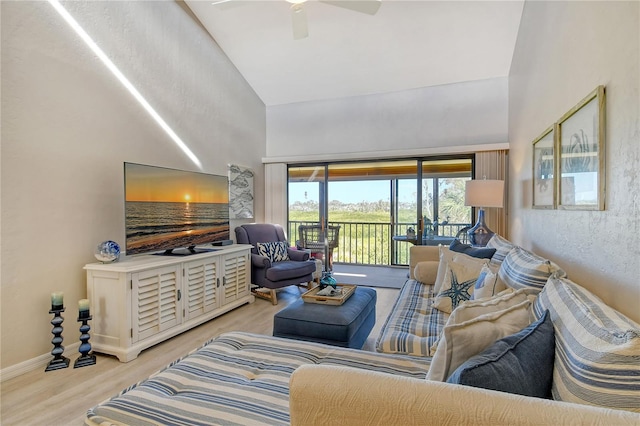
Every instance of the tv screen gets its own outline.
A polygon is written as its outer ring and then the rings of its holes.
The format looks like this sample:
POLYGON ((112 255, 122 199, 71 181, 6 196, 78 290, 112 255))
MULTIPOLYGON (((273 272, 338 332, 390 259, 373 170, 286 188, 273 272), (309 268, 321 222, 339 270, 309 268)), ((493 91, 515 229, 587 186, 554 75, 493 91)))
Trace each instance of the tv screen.
POLYGON ((228 178, 224 176, 178 170, 132 163, 124 163, 125 203, 126 254, 131 255, 161 251, 154 254, 184 255, 208 250, 197 250, 196 246, 230 240, 228 178))

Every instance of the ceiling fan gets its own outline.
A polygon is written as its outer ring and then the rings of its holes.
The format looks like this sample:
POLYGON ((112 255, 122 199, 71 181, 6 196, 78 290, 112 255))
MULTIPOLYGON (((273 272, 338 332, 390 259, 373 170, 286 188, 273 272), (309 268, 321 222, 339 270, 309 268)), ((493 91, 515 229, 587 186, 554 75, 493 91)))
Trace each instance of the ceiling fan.
MULTIPOLYGON (((294 39, 302 39, 309 36, 306 13, 304 5, 308 0, 285 0, 291 4, 292 26, 294 39)), ((380 7, 382 0, 318 0, 319 2, 371 15, 375 15, 380 7)), ((228 6, 231 3, 239 4, 233 0, 217 0, 212 3, 213 5, 224 4, 228 6)))

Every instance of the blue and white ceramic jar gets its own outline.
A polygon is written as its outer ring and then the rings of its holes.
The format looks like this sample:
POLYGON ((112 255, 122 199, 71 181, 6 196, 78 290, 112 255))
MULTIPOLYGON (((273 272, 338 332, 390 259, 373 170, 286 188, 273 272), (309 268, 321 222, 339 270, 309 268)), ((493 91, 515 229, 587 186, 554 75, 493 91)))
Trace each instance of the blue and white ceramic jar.
POLYGON ((120 256, 120 246, 114 241, 109 240, 103 242, 98 245, 95 254, 94 254, 97 260, 103 263, 109 263, 114 262, 118 260, 120 256))

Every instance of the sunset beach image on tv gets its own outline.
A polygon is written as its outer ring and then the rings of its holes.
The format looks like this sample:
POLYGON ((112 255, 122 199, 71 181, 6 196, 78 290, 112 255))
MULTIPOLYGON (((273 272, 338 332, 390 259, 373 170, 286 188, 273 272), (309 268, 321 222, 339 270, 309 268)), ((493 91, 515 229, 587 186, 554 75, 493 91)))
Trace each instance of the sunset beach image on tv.
POLYGON ((131 163, 124 163, 125 193, 126 254, 130 255, 160 251, 170 255, 174 249, 190 248, 219 241, 228 240, 230 235, 228 178, 224 176, 178 170, 131 163))

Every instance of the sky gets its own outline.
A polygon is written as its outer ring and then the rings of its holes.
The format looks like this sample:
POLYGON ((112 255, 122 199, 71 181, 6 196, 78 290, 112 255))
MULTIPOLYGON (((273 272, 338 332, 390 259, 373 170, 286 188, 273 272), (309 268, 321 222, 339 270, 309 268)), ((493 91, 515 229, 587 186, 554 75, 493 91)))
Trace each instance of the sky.
POLYGON ((184 171, 130 163, 125 163, 125 187, 126 201, 180 202, 205 203, 228 203, 228 178, 223 176, 184 171))
MULTIPOLYGON (((386 201, 390 200, 390 180, 373 180, 367 181, 329 182, 329 197, 330 201, 335 200, 340 201, 345 203, 374 202, 381 200, 386 201)), ((319 201, 318 186, 318 182, 298 182, 294 183, 289 183, 289 202, 319 201)), ((399 180, 399 202, 415 202, 416 186, 415 180, 399 180)))

